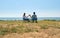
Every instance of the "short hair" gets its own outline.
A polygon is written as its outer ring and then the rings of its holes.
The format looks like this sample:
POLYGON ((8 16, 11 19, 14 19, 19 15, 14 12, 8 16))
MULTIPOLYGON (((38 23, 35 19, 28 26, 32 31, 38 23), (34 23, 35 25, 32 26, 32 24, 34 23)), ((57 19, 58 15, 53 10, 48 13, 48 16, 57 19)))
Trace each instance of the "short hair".
POLYGON ((35 14, 35 12, 32 13, 35 14))

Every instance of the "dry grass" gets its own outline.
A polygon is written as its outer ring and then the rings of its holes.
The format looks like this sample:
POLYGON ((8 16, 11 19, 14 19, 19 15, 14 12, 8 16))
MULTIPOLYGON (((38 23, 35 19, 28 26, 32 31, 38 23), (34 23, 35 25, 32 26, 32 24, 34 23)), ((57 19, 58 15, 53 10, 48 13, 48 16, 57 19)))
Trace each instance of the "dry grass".
POLYGON ((0 21, 0 38, 60 38, 60 22, 58 21, 38 21, 38 23, 23 23, 23 21, 0 21))

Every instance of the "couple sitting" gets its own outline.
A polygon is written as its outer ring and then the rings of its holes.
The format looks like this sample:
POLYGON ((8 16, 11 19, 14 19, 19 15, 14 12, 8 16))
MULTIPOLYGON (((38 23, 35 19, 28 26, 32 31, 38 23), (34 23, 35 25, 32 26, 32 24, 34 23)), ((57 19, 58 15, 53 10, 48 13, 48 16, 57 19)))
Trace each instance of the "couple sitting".
MULTIPOLYGON (((37 24, 37 15, 36 17, 35 13, 34 11, 32 16, 30 15, 29 15, 31 18, 32 22, 36 22, 37 24)), ((27 17, 25 12, 23 15, 23 20, 26 21, 30 22, 30 18, 29 20, 28 15, 27 17)))

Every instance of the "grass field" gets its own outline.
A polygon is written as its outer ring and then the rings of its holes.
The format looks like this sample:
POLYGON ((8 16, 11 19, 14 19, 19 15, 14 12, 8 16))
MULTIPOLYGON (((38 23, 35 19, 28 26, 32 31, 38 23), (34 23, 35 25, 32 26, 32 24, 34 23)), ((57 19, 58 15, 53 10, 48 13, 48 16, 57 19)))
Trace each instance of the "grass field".
POLYGON ((24 23, 23 21, 4 21, 0 20, 0 38, 60 38, 60 21, 53 21, 49 20, 51 21, 48 20, 38 21, 38 23, 33 23, 29 22, 28 24, 28 22, 24 23))

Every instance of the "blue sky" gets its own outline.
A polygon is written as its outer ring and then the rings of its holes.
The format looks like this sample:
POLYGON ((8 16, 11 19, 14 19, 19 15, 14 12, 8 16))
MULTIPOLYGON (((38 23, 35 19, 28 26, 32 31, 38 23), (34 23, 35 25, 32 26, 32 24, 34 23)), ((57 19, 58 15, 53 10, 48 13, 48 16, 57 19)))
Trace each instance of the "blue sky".
POLYGON ((60 0, 0 0, 0 17, 22 17, 22 16, 24 12, 28 14, 31 14, 32 15, 35 10, 37 16, 40 17, 60 17, 60 0))

